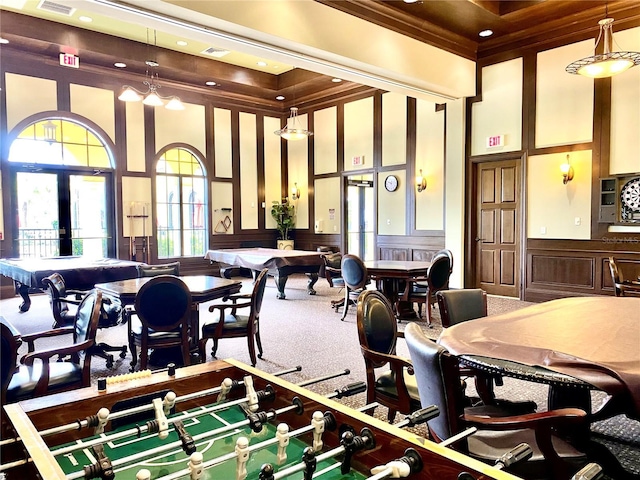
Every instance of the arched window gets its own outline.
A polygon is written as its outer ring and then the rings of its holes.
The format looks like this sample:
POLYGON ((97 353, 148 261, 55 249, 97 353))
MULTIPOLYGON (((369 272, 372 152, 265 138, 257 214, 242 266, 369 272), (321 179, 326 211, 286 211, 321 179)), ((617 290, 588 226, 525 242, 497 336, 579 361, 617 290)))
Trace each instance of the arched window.
POLYGON ((115 164, 109 141, 101 138, 98 127, 90 127, 87 119, 54 117, 38 119, 21 127, 9 148, 9 161, 11 178, 16 187, 11 193, 13 200, 19 206, 13 229, 17 232, 13 246, 14 255, 21 257, 46 257, 62 255, 82 255, 94 257, 109 257, 115 255, 114 220, 112 204, 114 195, 113 172, 115 164))
POLYGON ((173 148, 164 152, 158 160, 156 166, 156 195, 158 258, 189 256, 201 256, 205 255, 207 234, 206 221, 206 178, 202 164, 195 154, 184 148, 173 148))

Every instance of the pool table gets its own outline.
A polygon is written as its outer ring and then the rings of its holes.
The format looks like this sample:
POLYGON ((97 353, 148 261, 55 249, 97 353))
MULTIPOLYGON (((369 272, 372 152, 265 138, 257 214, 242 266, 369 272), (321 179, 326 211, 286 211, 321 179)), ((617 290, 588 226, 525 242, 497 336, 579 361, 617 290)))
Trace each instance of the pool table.
POLYGON ((29 310, 31 303, 29 296, 29 290, 43 289, 42 279, 54 273, 60 273, 63 277, 67 288, 71 289, 84 290, 93 288, 96 283, 115 281, 137 277, 137 271, 136 267, 140 262, 107 258, 95 259, 77 256, 62 256, 64 257, 0 259, 0 274, 10 278, 15 282, 16 292, 20 294, 23 299, 20 309, 23 313, 29 310))
POLYGON ((208 250, 204 258, 217 262, 234 266, 249 268, 255 273, 265 268, 269 268, 269 274, 273 276, 278 290, 277 298, 286 299, 284 288, 289 275, 293 273, 305 273, 309 278, 307 289, 308 295, 315 295, 316 291, 312 288, 318 280, 318 272, 323 263, 322 254, 317 252, 298 250, 284 250, 268 248, 241 248, 235 249, 208 250))

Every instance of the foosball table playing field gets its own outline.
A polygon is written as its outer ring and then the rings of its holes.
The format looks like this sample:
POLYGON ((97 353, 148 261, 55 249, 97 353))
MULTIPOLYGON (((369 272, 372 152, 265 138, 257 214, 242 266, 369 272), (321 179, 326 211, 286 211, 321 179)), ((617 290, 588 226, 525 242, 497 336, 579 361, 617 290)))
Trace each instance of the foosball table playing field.
POLYGON ((285 380, 233 360, 211 362, 147 375, 129 376, 123 381, 110 383, 100 391, 91 387, 4 406, 3 433, 0 445, 2 456, 2 473, 8 480, 19 479, 71 480, 92 478, 126 480, 216 479, 235 480, 317 479, 321 480, 405 478, 449 480, 460 479, 470 480, 491 479, 513 480, 517 477, 358 411, 285 380))

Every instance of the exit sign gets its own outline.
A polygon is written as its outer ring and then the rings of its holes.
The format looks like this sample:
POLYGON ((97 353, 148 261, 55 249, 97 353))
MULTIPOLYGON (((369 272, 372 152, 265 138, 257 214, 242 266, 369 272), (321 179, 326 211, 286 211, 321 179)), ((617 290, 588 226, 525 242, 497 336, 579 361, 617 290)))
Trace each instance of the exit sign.
POLYGON ((352 159, 352 165, 355 166, 359 166, 364 165, 364 155, 360 156, 353 156, 352 159))
POLYGON ((59 62, 60 60, 60 65, 68 67, 77 68, 79 68, 79 57, 71 54, 64 53, 60 53, 59 62))
POLYGON ((491 136, 487 137, 486 143, 486 147, 488 148, 499 147, 503 147, 504 145, 504 135, 498 135, 494 136, 491 136))

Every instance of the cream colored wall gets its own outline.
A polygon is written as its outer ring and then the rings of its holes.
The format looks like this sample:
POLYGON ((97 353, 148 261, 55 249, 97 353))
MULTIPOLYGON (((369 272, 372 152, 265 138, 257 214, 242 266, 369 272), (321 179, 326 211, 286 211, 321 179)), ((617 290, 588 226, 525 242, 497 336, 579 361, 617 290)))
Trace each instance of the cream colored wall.
MULTIPOLYGON (((288 141, 288 183, 287 194, 289 199, 295 207, 295 228, 305 229, 309 228, 309 202, 308 179, 308 141, 305 139, 298 141, 288 141), (291 194, 292 189, 296 182, 301 195, 298 200, 293 200, 291 194)), ((305 129, 308 129, 308 115, 304 114, 298 116, 300 126, 305 129)))
POLYGON ((240 183, 241 225, 241 229, 258 229, 258 201, 257 192, 258 188, 257 177, 256 115, 247 113, 241 112, 239 116, 240 160, 240 183))
POLYGON ((566 161, 566 153, 533 156, 529 157, 527 172, 528 181, 527 204, 527 238, 556 239, 589 239, 591 227, 591 196, 592 154, 590 150, 570 153, 570 162, 575 172, 574 179, 565 185, 562 181, 562 175, 560 171, 560 165, 566 161))
POLYGON ((6 102, 7 130, 10 131, 22 120, 32 115, 45 111, 54 111, 58 109, 57 100, 57 83, 52 80, 42 79, 10 73, 5 73, 6 102))
POLYGON ((347 171, 357 170, 365 168, 369 169, 373 167, 373 98, 369 97, 357 101, 346 103, 344 107, 344 170, 347 171), (352 166, 352 158, 356 156, 364 156, 364 165, 356 166, 352 166))
POLYGON ((212 233, 215 235, 234 234, 233 211, 223 211, 222 208, 233 208, 233 184, 230 182, 221 182, 211 181, 211 198, 210 202, 211 206, 212 222, 212 233), (226 231, 223 224, 227 215, 232 222, 226 231))
POLYGON ((215 165, 214 163, 215 172, 211 172, 217 177, 224 178, 232 178, 232 144, 231 121, 231 111, 226 109, 214 108, 214 145, 215 165))
POLYGON ((152 185, 151 178, 145 177, 132 177, 122 176, 122 200, 123 237, 130 237, 133 229, 133 236, 142 236, 143 232, 148 236, 153 235, 152 226, 156 224, 153 220, 152 197, 152 185), (148 217, 144 221, 144 229, 143 229, 143 219, 134 219, 132 223, 129 215, 141 215, 143 206, 148 217))
POLYGON ((593 54, 593 41, 585 41, 538 53, 537 57, 535 143, 536 147, 543 147, 592 141, 594 88, 594 80, 580 75, 570 75, 564 69, 572 61, 593 54))
POLYGON ((471 155, 516 151, 521 149, 522 121, 522 94, 523 70, 522 57, 482 68, 482 101, 472 104, 472 120, 473 128, 471 138, 471 155), (487 147, 486 143, 487 136, 504 135, 504 147, 487 147))
POLYGON ((341 177, 332 177, 314 180, 314 203, 315 215, 314 232, 318 234, 324 233, 327 234, 341 234, 341 177))
POLYGON ((337 107, 334 106, 314 112, 314 171, 316 175, 337 172, 337 107))
MULTIPOLYGON (((611 129, 610 174, 635 173, 640 173, 640 68, 635 67, 611 79, 612 102, 611 107, 611 129)), ((614 34, 614 41, 625 51, 640 51, 640 27, 626 30, 614 34)))
POLYGON ((146 140, 144 124, 144 105, 140 102, 125 102, 126 120, 126 144, 127 158, 127 170, 134 172, 146 172, 145 148, 146 140))
POLYGON ((434 103, 418 100, 416 107, 416 160, 415 171, 417 176, 421 168, 423 176, 427 181, 427 188, 419 193, 414 185, 416 199, 416 230, 444 230, 444 196, 445 188, 444 167, 445 115, 444 111, 436 112, 434 103))
POLYGON ((404 235, 406 232, 406 206, 407 188, 413 188, 407 185, 406 174, 405 170, 399 170, 395 171, 386 171, 378 173, 378 217, 377 219, 379 235, 404 235), (388 192, 384 187, 385 180, 388 175, 394 175, 398 176, 399 186, 394 192, 388 192))
POLYGON ((276 229, 276 223, 270 214, 270 210, 274 201, 281 202, 281 148, 282 140, 272 132, 281 129, 280 119, 272 117, 264 117, 264 135, 265 143, 264 147, 265 189, 265 225, 267 229, 276 229))
POLYGON ((445 203, 446 207, 445 220, 445 245, 454 255, 454 266, 449 283, 452 288, 460 288, 464 286, 464 272, 465 260, 464 256, 465 198, 465 127, 465 98, 454 101, 447 102, 446 127, 445 190, 445 203))
POLYGON ((105 131, 110 138, 112 142, 115 142, 115 120, 114 95, 114 91, 81 85, 70 84, 70 104, 71 112, 80 115, 92 121, 105 131), (96 105, 104 106, 104 108, 96 108, 96 105))
MULTIPOLYGON (((173 4, 214 18, 209 18, 190 12, 195 18, 213 28, 234 33, 244 37, 257 38, 269 44, 296 53, 296 66, 361 83, 363 71, 368 85, 407 95, 428 97, 427 90, 433 90, 456 98, 473 95, 475 90, 475 65, 472 61, 396 32, 357 18, 332 7, 312 1, 244 0, 240 9, 237 1, 165 0, 164 4, 173 4), (405 84, 411 86, 411 91, 402 88, 405 84), (378 81, 379 76, 389 81, 378 81)), ((277 49, 271 49, 269 53, 274 61, 291 64, 291 57, 278 54, 277 49)), ((253 50, 246 42, 242 46, 247 52, 264 57, 264 51, 253 50)), ((230 40, 228 45, 217 45, 232 50, 237 50, 230 40)), ((434 101, 434 97, 425 99, 434 101)))
POLYGON ((205 108, 203 105, 199 105, 183 102, 185 106, 185 110, 170 110, 163 108, 155 108, 154 112, 155 114, 156 151, 172 143, 180 142, 190 145, 206 155, 206 139, 205 108))
POLYGON ((404 165, 406 161, 407 116, 407 97, 396 93, 386 93, 382 95, 382 166, 399 165, 404 165))

